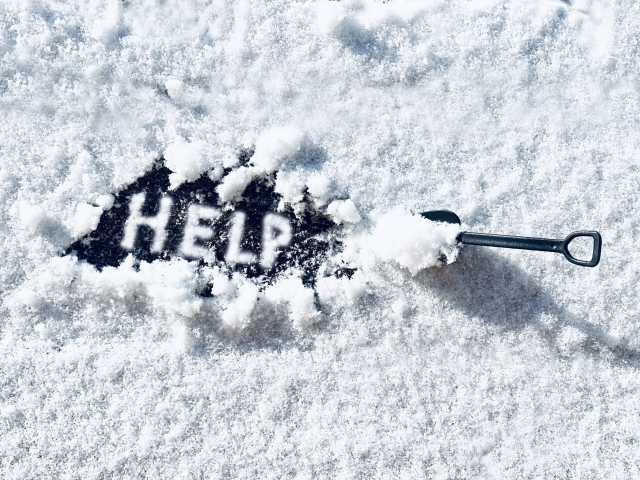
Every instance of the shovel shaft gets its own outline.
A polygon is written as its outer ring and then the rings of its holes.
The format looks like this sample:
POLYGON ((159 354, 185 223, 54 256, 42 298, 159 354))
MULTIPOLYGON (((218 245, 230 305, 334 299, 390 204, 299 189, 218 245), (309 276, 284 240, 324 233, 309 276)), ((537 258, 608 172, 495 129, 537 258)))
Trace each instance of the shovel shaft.
POLYGON ((508 248, 530 250, 555 252, 562 253, 563 251, 562 247, 564 240, 549 239, 526 237, 499 235, 468 232, 464 232, 459 235, 458 239, 462 244, 508 248))
POLYGON ((577 265, 589 267, 594 267, 598 265, 601 255, 602 239, 600 234, 595 231, 579 231, 572 233, 562 240, 489 234, 468 232, 462 232, 457 239, 463 244, 529 250, 554 252, 563 254, 568 261, 577 265), (585 260, 575 258, 569 251, 568 246, 576 237, 588 237, 593 239, 593 249, 591 259, 585 260))

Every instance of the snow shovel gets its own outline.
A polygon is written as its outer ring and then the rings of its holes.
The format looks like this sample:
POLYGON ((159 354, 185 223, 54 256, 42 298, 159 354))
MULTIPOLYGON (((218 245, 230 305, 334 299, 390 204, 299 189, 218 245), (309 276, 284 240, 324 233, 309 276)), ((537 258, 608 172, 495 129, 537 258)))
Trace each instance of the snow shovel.
MULTIPOLYGON (((562 253, 569 262, 580 266, 595 267, 599 262, 601 253, 602 237, 597 231, 577 231, 569 234, 565 239, 550 239, 502 235, 468 232, 462 232, 457 236, 457 241, 463 244, 528 250, 543 251, 562 253), (593 252, 590 260, 581 260, 574 257, 569 251, 568 246, 576 237, 589 237, 593 239, 593 252)), ((419 215, 435 222, 443 222, 455 224, 461 224, 460 218, 453 212, 446 210, 424 212, 419 215)))

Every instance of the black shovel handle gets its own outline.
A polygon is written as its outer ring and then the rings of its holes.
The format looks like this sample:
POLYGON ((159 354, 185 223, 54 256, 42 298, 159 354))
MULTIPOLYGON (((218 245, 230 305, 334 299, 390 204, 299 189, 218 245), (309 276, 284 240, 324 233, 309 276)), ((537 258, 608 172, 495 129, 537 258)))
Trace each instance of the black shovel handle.
POLYGON ((578 231, 570 234, 563 240, 489 234, 468 232, 463 232, 458 235, 457 240, 463 244, 507 248, 541 251, 545 251, 562 253, 568 261, 577 265, 591 267, 595 267, 600 261, 602 242, 601 235, 595 231, 578 231), (590 260, 580 260, 571 255, 568 249, 569 243, 577 237, 591 237, 594 242, 592 256, 590 260))
MULTIPOLYGON (((601 235, 596 231, 578 231, 570 234, 563 240, 488 234, 468 232, 461 232, 456 239, 463 244, 509 248, 562 253, 568 261, 576 265, 594 267, 600 262, 602 243, 601 235), (577 237, 591 237, 594 242, 591 260, 580 260, 571 255, 568 249, 569 243, 577 237)), ((461 225, 461 220, 455 213, 448 210, 421 212, 421 216, 435 222, 441 222, 461 225)))

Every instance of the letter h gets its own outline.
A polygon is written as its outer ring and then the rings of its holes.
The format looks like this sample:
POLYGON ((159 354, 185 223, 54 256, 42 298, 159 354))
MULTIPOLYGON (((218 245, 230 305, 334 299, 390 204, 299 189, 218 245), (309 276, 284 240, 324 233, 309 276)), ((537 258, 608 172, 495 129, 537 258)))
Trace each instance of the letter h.
POLYGON ((145 201, 146 195, 144 192, 133 195, 129 206, 130 215, 125 224, 125 233, 121 245, 125 250, 133 250, 137 232, 139 226, 146 225, 154 230, 154 239, 151 248, 151 252, 161 252, 167 237, 166 226, 169 220, 173 201, 171 197, 165 196, 161 198, 158 214, 154 217, 143 217, 141 214, 142 207, 145 201))

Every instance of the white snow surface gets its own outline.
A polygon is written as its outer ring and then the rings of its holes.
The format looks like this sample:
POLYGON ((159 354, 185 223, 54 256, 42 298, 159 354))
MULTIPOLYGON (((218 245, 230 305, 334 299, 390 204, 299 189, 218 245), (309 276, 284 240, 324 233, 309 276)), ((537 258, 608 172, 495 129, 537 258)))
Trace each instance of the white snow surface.
POLYGON ((0 478, 636 478, 640 476, 640 263, 636 257, 640 234, 636 212, 640 210, 639 62, 640 3, 627 0, 388 2, 199 1, 8 0, 0 7, 0 478), (219 194, 227 201, 239 197, 253 177, 275 173, 287 201, 296 203, 305 184, 316 209, 349 198, 361 220, 340 226, 355 239, 371 234, 382 212, 449 209, 459 214, 467 231, 561 238, 575 230, 599 230, 604 238, 602 262, 594 269, 571 265, 559 254, 472 247, 462 248, 453 264, 416 271, 372 257, 354 275, 319 277, 314 292, 292 274, 267 288, 214 268, 197 274, 195 263, 182 259, 135 266, 133 258, 102 271, 61 253, 80 235, 91 230, 113 195, 151 169, 161 155, 172 172, 172 187, 206 173, 215 180, 232 165, 219 194), (237 167, 238 151, 254 148, 250 165, 237 167), (214 298, 200 298, 195 292, 212 280, 214 298))

